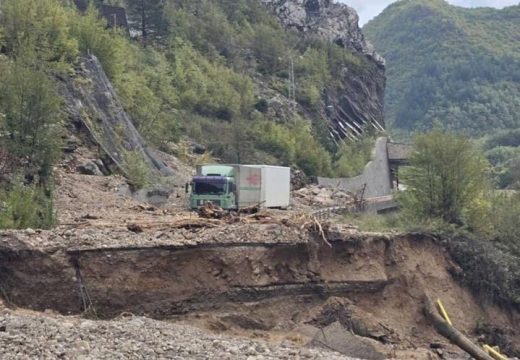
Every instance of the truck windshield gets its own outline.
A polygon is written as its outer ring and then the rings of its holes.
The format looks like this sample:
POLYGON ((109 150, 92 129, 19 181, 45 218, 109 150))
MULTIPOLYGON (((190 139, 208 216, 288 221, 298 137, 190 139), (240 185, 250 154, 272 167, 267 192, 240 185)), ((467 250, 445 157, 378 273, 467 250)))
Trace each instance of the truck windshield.
POLYGON ((193 187, 193 193, 200 195, 222 195, 226 193, 226 187, 227 183, 225 179, 213 180, 198 179, 194 180, 193 187))

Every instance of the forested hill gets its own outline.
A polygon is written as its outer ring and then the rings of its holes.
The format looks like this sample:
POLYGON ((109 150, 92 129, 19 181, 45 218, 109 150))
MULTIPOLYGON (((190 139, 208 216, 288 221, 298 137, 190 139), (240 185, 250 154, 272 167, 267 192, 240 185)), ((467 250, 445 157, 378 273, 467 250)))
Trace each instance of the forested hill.
POLYGON ((439 121, 453 129, 463 131, 471 135, 481 135, 495 129, 520 127, 520 6, 507 7, 501 10, 486 8, 469 9, 453 6, 442 0, 403 0, 392 4, 377 17, 366 25, 363 30, 367 37, 387 60, 387 87, 385 106, 387 123, 394 129, 408 131, 427 128, 434 122, 439 121))

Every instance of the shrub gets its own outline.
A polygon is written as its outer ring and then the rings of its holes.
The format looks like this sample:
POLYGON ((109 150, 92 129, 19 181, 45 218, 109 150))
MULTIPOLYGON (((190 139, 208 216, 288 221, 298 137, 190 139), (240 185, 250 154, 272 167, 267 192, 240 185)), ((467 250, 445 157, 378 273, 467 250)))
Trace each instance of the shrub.
POLYGON ((520 218, 520 193, 514 193, 510 194, 506 193, 495 196, 491 210, 491 216, 493 227, 493 233, 501 243, 506 245, 510 249, 515 252, 517 256, 520 256, 520 233, 518 230, 518 225, 520 218))
POLYGON ((0 67, 2 71, 2 85, 0 89, 0 111, 3 115, 0 119, 0 132, 7 135, 0 137, 0 145, 10 153, 28 163, 27 172, 37 173, 42 181, 46 181, 50 175, 53 165, 59 156, 60 145, 59 138, 62 125, 60 121, 61 104, 52 82, 45 73, 28 67, 19 61, 17 61, 0 67))
POLYGON ((431 218, 439 218, 449 223, 463 224, 466 220, 470 223, 472 218, 476 220, 476 213, 485 213, 485 208, 490 205, 486 199, 489 182, 487 176, 487 163, 469 139, 439 129, 435 129, 428 133, 417 135, 413 140, 414 152, 410 160, 410 166, 403 172, 402 181, 408 188, 400 198, 403 208, 412 216, 424 219, 431 218))
POLYGON ((335 175, 339 177, 351 177, 359 175, 363 172, 364 168, 370 160, 375 141, 374 137, 368 135, 360 138, 355 141, 345 142, 342 144, 337 154, 338 158, 334 164, 335 175))
POLYGON ((48 228, 54 224, 55 220, 55 216, 53 208, 52 194, 47 194, 47 191, 43 187, 34 185, 25 185, 18 183, 9 191, 0 193, 1 210, 0 211, 0 228, 20 229, 29 228, 48 228))
POLYGON ((76 13, 70 8, 63 6, 62 2, 57 0, 3 0, 0 4, 0 23, 4 25, 5 45, 7 53, 15 57, 34 58, 56 64, 74 61, 78 53, 77 40, 70 36, 70 24, 76 13))
POLYGON ((83 54, 91 53, 97 57, 103 66, 104 70, 110 78, 114 78, 118 74, 123 73, 124 59, 124 54, 123 50, 125 45, 125 39, 121 36, 113 34, 113 31, 106 30, 106 21, 101 19, 99 14, 93 7, 89 7, 86 13, 82 16, 77 16, 71 26, 71 34, 78 41, 79 49, 83 54))
POLYGON ((141 153, 137 151, 129 151, 124 154, 124 167, 129 184, 135 189, 140 189, 150 185, 151 181, 149 167, 146 162, 146 161, 141 153))

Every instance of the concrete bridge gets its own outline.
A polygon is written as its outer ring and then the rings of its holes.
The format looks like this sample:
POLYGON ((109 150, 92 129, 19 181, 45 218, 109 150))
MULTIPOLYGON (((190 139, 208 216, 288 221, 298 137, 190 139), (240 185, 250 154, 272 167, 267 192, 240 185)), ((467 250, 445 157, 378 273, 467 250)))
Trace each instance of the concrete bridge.
MULTIPOLYGON (((358 176, 349 178, 330 178, 318 177, 318 184, 324 186, 337 188, 346 191, 357 194, 361 194, 369 203, 371 199, 383 198, 391 196, 394 191, 398 189, 399 185, 398 171, 399 167, 407 164, 413 148, 409 145, 390 142, 388 138, 381 137, 377 139, 373 152, 372 160, 366 166, 362 174, 358 176)), ((391 206, 392 202, 387 202, 386 206, 391 206)), ((384 209, 375 209, 378 211, 384 209)))

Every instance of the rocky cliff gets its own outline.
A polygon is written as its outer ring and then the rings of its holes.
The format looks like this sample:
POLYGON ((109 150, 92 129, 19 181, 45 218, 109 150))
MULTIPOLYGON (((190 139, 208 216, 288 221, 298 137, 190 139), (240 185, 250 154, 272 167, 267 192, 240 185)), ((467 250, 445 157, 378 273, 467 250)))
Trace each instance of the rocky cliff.
POLYGON ((386 61, 375 50, 373 46, 366 40, 358 25, 359 18, 355 10, 347 5, 333 2, 333 0, 260 0, 265 4, 271 8, 279 18, 284 27, 306 33, 318 35, 321 38, 335 43, 346 48, 366 55, 375 61, 379 66, 384 67, 386 61))
POLYGON ((296 31, 308 37, 314 36, 338 45, 356 54, 365 56, 367 61, 363 65, 361 69, 344 68, 339 75, 342 79, 342 86, 326 88, 324 96, 326 108, 325 115, 330 121, 330 133, 335 139, 352 138, 360 134, 365 126, 370 124, 379 130, 384 130, 384 117, 383 113, 385 82, 385 61, 366 40, 358 24, 359 18, 354 9, 344 4, 336 3, 332 0, 260 0, 276 14, 282 24, 286 29, 296 31))

